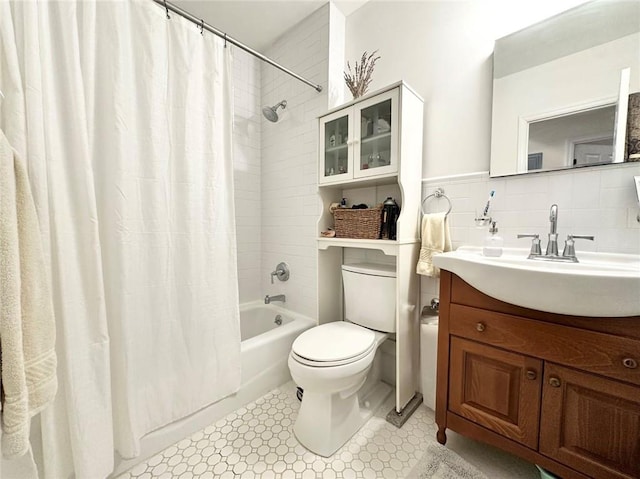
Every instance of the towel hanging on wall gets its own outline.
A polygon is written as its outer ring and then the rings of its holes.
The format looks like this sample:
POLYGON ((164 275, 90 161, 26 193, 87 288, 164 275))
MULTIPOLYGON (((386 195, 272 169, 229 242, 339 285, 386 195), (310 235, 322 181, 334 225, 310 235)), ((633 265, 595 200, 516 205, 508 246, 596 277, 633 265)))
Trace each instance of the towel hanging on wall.
POLYGON ((31 417, 53 402, 57 389, 55 342, 55 327, 51 292, 46 273, 43 251, 36 213, 25 166, 12 149, 4 135, 0 130, 0 351, 2 398, 2 454, 8 458, 20 456, 29 450, 29 429, 31 417))
POLYGON ((434 255, 440 253, 452 250, 448 221, 447 212, 440 212, 442 213, 423 214, 421 231, 422 237, 422 243, 416 270, 418 274, 434 277, 439 277, 439 268, 434 266, 432 260, 434 255))

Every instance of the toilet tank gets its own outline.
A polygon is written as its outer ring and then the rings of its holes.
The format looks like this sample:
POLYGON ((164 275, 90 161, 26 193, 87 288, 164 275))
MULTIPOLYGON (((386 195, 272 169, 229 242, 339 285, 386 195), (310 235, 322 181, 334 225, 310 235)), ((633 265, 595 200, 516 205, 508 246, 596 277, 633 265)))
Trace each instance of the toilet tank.
POLYGON ((347 320, 367 328, 385 332, 396 332, 396 271, 394 265, 390 265, 367 263, 359 263, 357 264, 346 264, 342 266, 342 270, 345 304, 345 314, 347 320))

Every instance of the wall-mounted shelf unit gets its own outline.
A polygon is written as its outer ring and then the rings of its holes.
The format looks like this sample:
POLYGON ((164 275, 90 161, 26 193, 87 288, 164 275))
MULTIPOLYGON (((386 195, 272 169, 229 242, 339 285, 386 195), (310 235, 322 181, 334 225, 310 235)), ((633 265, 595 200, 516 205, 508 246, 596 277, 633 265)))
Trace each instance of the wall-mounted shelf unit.
POLYGON ((319 119, 320 148, 318 174, 318 190, 324 208, 318 222, 318 316, 320 324, 344 319, 341 269, 346 251, 382 251, 388 263, 395 261, 397 275, 396 310, 396 409, 399 413, 415 395, 419 360, 419 279, 416 268, 420 245, 419 237, 422 165, 423 101, 412 89, 401 81, 386 88, 332 110, 319 119), (320 232, 333 227, 333 217, 328 207, 347 196, 350 204, 366 203, 372 206, 383 202, 387 196, 392 196, 401 207, 397 228, 397 240, 334 238, 320 237, 320 232))

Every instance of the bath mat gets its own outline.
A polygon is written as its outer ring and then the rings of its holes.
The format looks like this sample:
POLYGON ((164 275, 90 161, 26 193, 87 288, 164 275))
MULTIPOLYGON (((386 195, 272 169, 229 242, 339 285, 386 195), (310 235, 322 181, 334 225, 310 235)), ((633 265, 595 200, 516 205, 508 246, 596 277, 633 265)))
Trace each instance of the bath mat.
POLYGON ((447 448, 438 444, 429 444, 424 454, 410 473, 407 479, 489 479, 485 475, 463 459, 459 455, 447 448))

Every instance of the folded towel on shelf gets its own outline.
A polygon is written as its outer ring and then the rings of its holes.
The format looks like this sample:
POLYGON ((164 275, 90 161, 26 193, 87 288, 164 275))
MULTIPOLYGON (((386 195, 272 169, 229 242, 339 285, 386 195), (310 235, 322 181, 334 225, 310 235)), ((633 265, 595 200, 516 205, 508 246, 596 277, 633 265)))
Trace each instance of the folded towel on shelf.
POLYGON ((4 135, 0 130, 0 364, 0 373, 2 389, 2 454, 8 458, 20 456, 29 451, 29 429, 31 417, 39 412, 52 402, 57 390, 54 316, 51 292, 46 271, 43 250, 36 212, 25 166, 13 151, 4 135))
POLYGON ((434 277, 439 277, 439 268, 435 267, 432 261, 433 255, 452 250, 447 215, 445 212, 437 213, 423 215, 421 229, 422 239, 422 243, 416 270, 418 274, 434 277))

